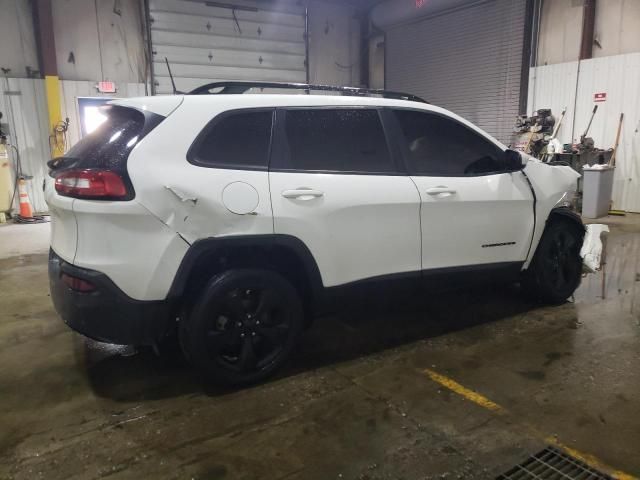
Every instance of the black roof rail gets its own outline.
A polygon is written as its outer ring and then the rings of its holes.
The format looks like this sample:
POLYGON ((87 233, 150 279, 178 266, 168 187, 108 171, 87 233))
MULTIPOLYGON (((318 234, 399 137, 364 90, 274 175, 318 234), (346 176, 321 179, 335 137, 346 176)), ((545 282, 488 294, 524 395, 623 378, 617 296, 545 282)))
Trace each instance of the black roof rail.
POLYGON ((300 90, 304 91, 308 94, 312 91, 326 91, 339 92, 344 95, 353 96, 370 96, 377 95, 384 98, 413 101, 423 103, 430 103, 416 95, 379 89, 373 89, 342 86, 320 85, 297 83, 265 82, 237 81, 224 81, 211 83, 201 86, 189 92, 188 95, 221 94, 242 94, 253 88, 268 88, 279 89, 300 90), (221 89, 218 91, 212 92, 215 89, 221 89))

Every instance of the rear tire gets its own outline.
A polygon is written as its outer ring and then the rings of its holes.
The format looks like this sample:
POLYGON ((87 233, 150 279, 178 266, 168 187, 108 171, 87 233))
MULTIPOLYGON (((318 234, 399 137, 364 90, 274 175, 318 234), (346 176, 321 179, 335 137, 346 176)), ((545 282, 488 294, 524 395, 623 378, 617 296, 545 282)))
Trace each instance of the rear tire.
POLYGON ((272 271, 252 269, 238 269, 224 272, 213 277, 200 294, 187 317, 181 322, 180 339, 187 358, 210 380, 237 385, 254 383, 271 375, 286 361, 300 335, 303 325, 303 308, 298 292, 284 277, 272 271))
POLYGON ((525 293, 535 299, 543 302, 555 305, 565 302, 575 291, 580 284, 582 273, 582 260, 580 256, 580 251, 584 236, 584 229, 570 222, 562 220, 553 220, 545 229, 534 257, 528 269, 524 272, 523 285, 525 293))

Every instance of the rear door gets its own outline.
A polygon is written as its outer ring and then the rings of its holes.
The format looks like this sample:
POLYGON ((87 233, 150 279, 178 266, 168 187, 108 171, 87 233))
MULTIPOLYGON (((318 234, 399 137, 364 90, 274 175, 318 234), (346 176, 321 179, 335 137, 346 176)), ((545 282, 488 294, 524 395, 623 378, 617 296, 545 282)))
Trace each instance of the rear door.
POLYGON ((523 172, 506 172, 504 165, 504 150, 492 140, 458 120, 441 113, 425 111, 397 109, 393 111, 409 173, 418 188, 421 199, 422 251, 422 268, 426 270, 459 267, 514 263, 515 267, 526 259, 534 226, 533 195, 523 172))
POLYGON ((276 141, 273 148, 269 174, 275 233, 291 235, 303 241, 316 259, 325 287, 335 286, 369 278, 420 271, 420 236, 419 219, 420 197, 412 180, 400 171, 388 146, 379 111, 374 108, 309 107, 277 110, 276 141))

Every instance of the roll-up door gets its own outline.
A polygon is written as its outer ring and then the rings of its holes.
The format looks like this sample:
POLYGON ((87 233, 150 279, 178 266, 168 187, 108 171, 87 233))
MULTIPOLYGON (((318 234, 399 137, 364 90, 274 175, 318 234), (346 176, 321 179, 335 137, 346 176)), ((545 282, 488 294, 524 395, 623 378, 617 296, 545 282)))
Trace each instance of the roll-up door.
POLYGON ((231 80, 280 81, 302 82, 306 80, 305 18, 304 9, 293 5, 275 10, 268 10, 279 4, 241 0, 229 1, 149 0, 150 29, 154 84, 156 93, 171 93, 172 88, 164 57, 169 61, 178 91, 187 91, 209 82, 231 80))
POLYGON ((476 124, 506 144, 510 142, 513 125, 519 110, 526 11, 526 0, 490 0, 467 5, 412 21, 386 27, 385 88, 392 90, 404 91, 419 95, 434 104, 451 110, 476 124))

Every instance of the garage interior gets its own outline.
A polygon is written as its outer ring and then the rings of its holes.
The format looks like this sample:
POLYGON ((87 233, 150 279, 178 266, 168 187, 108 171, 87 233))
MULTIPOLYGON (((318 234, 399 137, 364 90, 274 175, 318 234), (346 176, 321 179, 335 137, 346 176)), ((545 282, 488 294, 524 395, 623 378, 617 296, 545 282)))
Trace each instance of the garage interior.
POLYGON ((0 335, 0 479, 188 478, 197 479, 346 479, 640 478, 640 34, 640 0, 227 0, 220 2, 177 0, 0 0, 0 131, 0 335), (609 185, 603 208, 588 209, 591 184, 585 180, 576 198, 585 223, 607 225, 600 269, 585 275, 575 295, 561 306, 542 306, 525 298, 517 285, 479 287, 431 296, 363 297, 314 322, 285 368, 275 378, 251 387, 232 389, 204 383, 184 360, 159 357, 153 349, 111 345, 89 340, 71 331, 60 319, 51 302, 47 272, 50 226, 43 188, 50 159, 63 154, 90 131, 96 107, 112 99, 188 91, 205 83, 228 80, 295 82, 406 91, 463 116, 506 144, 547 161, 563 160, 581 172, 585 163, 604 163, 606 168, 587 171, 609 185), (23 216, 22 193, 28 197, 32 214, 23 216))

